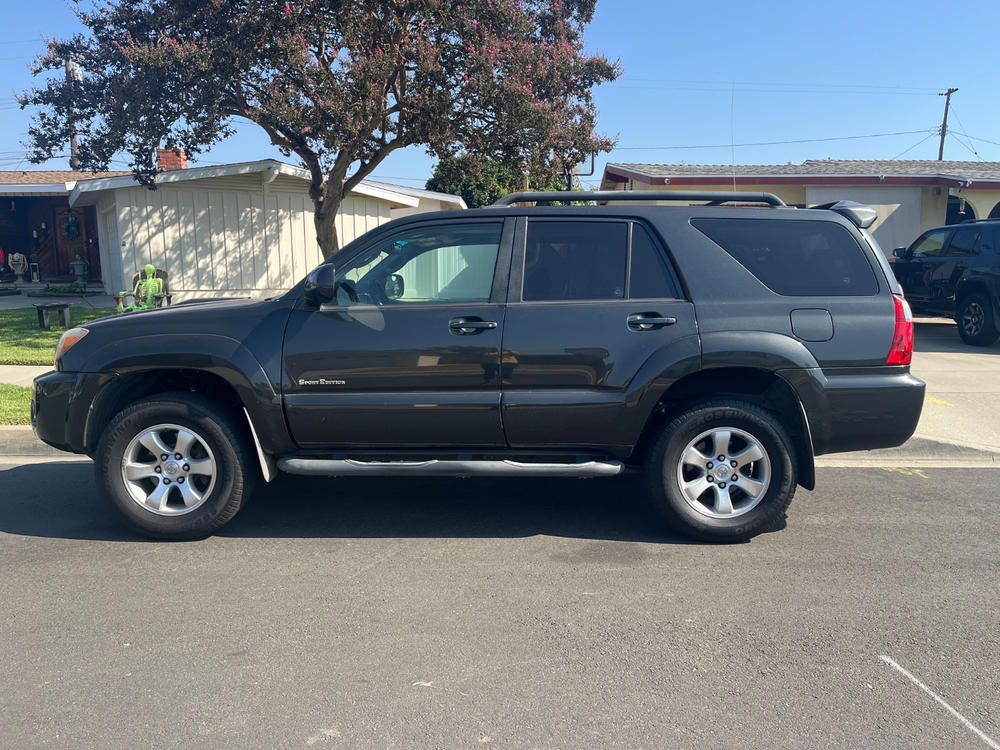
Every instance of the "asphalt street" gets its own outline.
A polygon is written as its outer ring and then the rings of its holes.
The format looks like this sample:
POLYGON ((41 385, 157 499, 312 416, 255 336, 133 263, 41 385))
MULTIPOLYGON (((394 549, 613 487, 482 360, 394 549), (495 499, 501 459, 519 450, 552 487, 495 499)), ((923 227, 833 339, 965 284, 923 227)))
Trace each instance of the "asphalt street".
POLYGON ((734 547, 691 544, 662 531, 643 503, 635 480, 330 480, 284 477, 269 487, 219 536, 197 543, 149 543, 128 534, 96 497, 89 461, 36 460, 0 463, 0 747, 443 747, 728 747, 988 748, 1000 741, 1000 513, 1000 473, 990 468, 820 468, 816 492, 799 491, 783 528, 734 547))

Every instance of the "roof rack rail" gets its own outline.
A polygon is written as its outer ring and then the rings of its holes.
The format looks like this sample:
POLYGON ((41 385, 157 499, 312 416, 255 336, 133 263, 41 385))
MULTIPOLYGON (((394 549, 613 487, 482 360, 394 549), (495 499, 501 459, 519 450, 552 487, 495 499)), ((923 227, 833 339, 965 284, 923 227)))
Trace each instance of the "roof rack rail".
POLYGON ((761 192, 693 191, 661 191, 657 190, 629 191, 606 190, 604 191, 569 191, 517 192, 506 195, 494 202, 491 207, 502 207, 523 202, 544 203, 562 201, 582 201, 586 202, 607 201, 680 201, 705 202, 712 206, 731 202, 754 203, 765 203, 776 208, 787 205, 773 193, 761 192))

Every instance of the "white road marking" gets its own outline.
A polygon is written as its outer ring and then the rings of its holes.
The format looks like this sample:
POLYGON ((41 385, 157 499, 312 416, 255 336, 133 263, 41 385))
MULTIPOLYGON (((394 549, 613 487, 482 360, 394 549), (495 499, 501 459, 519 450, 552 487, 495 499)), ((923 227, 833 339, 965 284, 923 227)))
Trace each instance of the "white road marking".
POLYGON ((951 706, 943 699, 915 676, 885 654, 878 657, 902 674, 930 696, 963 724, 967 728, 994 750, 1000 750, 1000 746, 951 706))

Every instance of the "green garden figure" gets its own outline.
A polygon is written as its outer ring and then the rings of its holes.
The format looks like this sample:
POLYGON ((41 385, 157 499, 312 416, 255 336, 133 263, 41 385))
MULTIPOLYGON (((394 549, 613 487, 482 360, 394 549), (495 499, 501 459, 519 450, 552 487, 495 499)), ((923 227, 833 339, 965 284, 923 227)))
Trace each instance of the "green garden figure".
POLYGON ((130 295, 133 297, 133 304, 127 307, 123 307, 120 301, 119 309, 125 312, 150 309, 156 306, 157 297, 164 294, 163 279, 155 277, 155 265, 147 264, 144 269, 144 273, 138 279, 132 292, 125 291, 121 292, 122 297, 130 295))

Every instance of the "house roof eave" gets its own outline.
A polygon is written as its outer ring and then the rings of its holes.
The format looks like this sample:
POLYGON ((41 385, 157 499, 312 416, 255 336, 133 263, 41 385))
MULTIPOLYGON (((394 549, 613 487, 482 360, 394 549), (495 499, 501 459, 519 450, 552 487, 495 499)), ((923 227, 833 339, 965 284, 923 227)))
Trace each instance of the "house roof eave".
MULTIPOLYGON (((256 161, 173 170, 158 174, 154 180, 155 185, 168 185, 192 180, 209 179, 270 172, 275 176, 279 174, 307 181, 312 178, 308 170, 271 159, 256 161)), ((71 189, 69 200, 70 205, 89 205, 97 202, 96 194, 104 191, 134 187, 140 184, 131 176, 120 176, 78 181, 71 189)), ((350 192, 384 200, 394 207, 417 207, 420 199, 380 186, 372 185, 363 181, 350 192)))

